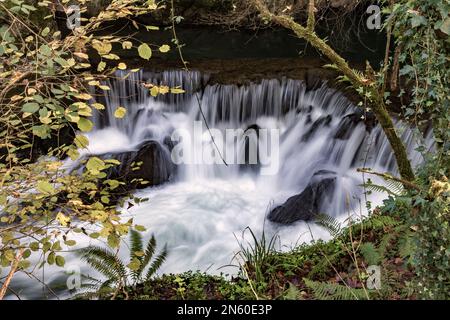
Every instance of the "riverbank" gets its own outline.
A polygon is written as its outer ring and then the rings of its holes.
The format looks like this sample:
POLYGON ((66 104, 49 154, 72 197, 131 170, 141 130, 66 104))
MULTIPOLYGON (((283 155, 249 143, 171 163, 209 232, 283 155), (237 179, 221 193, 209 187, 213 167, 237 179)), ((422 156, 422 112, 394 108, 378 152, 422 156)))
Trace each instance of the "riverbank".
MULTIPOLYGON (((116 299, 154 300, 181 299, 207 300, 211 299, 228 300, 279 299, 283 300, 314 299, 355 299, 359 300, 370 299, 388 299, 393 300, 417 298, 411 281, 416 276, 411 261, 413 253, 413 245, 410 238, 413 231, 408 228, 402 217, 405 212, 398 211, 394 215, 386 206, 375 210, 370 217, 343 229, 337 233, 334 239, 327 242, 319 241, 298 246, 287 252, 279 252, 273 248, 263 247, 263 242, 259 240, 252 244, 250 251, 238 253, 236 257, 247 259, 240 267, 239 276, 230 278, 225 275, 215 276, 204 273, 190 271, 185 273, 163 275, 152 280, 126 289, 126 295, 119 293, 116 299), (381 272, 370 276, 372 269, 381 272)), ((336 232, 336 226, 330 220, 321 222, 332 232, 336 232)))

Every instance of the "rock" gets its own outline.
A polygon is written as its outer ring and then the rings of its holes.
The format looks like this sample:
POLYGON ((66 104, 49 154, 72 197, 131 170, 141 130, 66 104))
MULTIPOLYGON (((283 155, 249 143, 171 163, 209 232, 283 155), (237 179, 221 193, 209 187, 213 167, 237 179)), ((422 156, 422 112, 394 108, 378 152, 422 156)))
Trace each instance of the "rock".
POLYGON ((259 133, 260 127, 256 124, 252 124, 245 129, 244 132, 247 136, 245 138, 245 144, 244 148, 245 152, 245 164, 240 165, 240 170, 250 170, 254 172, 258 171, 260 167, 260 162, 258 146, 259 133), (250 156, 250 151, 256 150, 257 154, 256 155, 256 163, 250 163, 250 159, 254 159, 254 155, 250 156), (251 148, 250 143, 252 142, 257 144, 251 148), (256 134, 256 139, 251 137, 254 137, 256 134))
MULTIPOLYGON (((327 115, 318 119, 314 122, 309 130, 302 136, 301 140, 304 141, 308 141, 315 133, 318 128, 322 126, 329 126, 330 122, 331 124, 332 119, 331 115, 327 115)), ((310 118, 307 118, 307 123, 311 122, 310 118)))
POLYGON ((299 194, 291 197, 285 203, 280 206, 276 207, 269 213, 268 218, 270 221, 281 224, 289 224, 299 220, 307 221, 313 219, 319 212, 322 203, 327 200, 327 197, 332 195, 334 191, 336 182, 336 176, 331 175, 327 172, 322 171, 315 174, 309 185, 299 194))
POLYGON ((308 69, 306 73, 306 79, 305 83, 307 91, 315 90, 318 89, 321 85, 323 81, 322 72, 321 74, 320 70, 314 69, 308 69))
POLYGON ((370 132, 376 124, 376 119, 373 113, 370 112, 365 114, 360 110, 357 110, 357 111, 344 117, 339 124, 338 128, 335 133, 334 136, 335 139, 346 140, 350 137, 353 131, 360 122, 364 122, 366 127, 366 131, 370 132))
POLYGON ((167 182, 174 173, 175 171, 175 166, 172 161, 168 150, 157 142, 152 140, 142 143, 137 149, 137 151, 132 151, 109 155, 107 157, 119 160, 121 164, 110 169, 108 176, 109 179, 117 179, 126 182, 128 190, 136 188, 145 188, 145 187, 158 185, 167 182), (146 184, 142 184, 136 181, 138 178, 149 182, 146 184), (141 163, 138 169, 132 170, 136 163, 141 163))

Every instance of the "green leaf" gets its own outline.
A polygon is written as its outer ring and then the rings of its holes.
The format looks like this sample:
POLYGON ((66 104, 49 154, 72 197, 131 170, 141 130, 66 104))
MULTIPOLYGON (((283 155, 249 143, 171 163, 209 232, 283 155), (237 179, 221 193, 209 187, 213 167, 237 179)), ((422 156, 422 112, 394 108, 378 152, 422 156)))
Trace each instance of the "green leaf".
POLYGON ((109 198, 106 196, 102 196, 101 198, 101 202, 107 204, 110 202, 109 198))
POLYGON ((22 107, 22 111, 25 112, 29 113, 33 113, 39 110, 39 104, 34 102, 29 102, 31 103, 25 103, 22 107))
POLYGON ((65 265, 65 260, 63 256, 58 255, 57 257, 56 255, 56 260, 55 258, 56 264, 57 266, 62 267, 65 265))
POLYGON ((448 35, 450 35, 450 18, 448 17, 447 17, 440 27, 440 30, 444 33, 448 35))
POLYGON ((42 193, 47 194, 54 194, 55 192, 55 190, 51 184, 47 181, 39 181, 37 185, 37 190, 42 193))
POLYGON ((98 64, 97 69, 97 71, 101 72, 102 71, 105 69, 106 65, 107 64, 103 61, 102 61, 98 64))
POLYGON ((95 233, 91 233, 89 236, 94 239, 95 239, 99 238, 100 234, 97 232, 93 232, 95 233))
POLYGON ((55 254, 56 253, 52 252, 48 254, 47 260, 48 264, 53 265, 55 262, 55 254))
POLYGON ((134 228, 138 231, 142 232, 146 231, 146 228, 144 226, 140 225, 135 225, 134 228))
POLYGON ((97 174, 106 167, 104 161, 97 157, 91 157, 88 161, 86 165, 86 167, 90 172, 94 174, 97 174))
POLYGON ((85 148, 89 146, 89 141, 87 137, 83 135, 76 135, 74 142, 77 147, 81 149, 85 148))
POLYGON ((84 132, 88 132, 92 130, 93 126, 93 122, 88 119, 80 117, 77 123, 79 129, 84 132))
POLYGON ((148 60, 150 59, 152 55, 152 51, 150 47, 145 43, 142 43, 138 48, 138 52, 140 57, 144 59, 148 60))
POLYGON ((127 266, 130 270, 135 271, 139 270, 141 264, 139 260, 137 258, 133 258, 132 260, 127 266))
POLYGON ((42 31, 41 34, 43 37, 47 36, 49 34, 50 30, 50 29, 49 27, 45 27, 42 31))
POLYGON ((76 245, 76 241, 74 240, 67 240, 63 243, 66 243, 64 244, 68 246, 72 246, 76 245))
POLYGON ((32 251, 38 251, 39 249, 39 243, 37 242, 31 242, 29 246, 32 251))
POLYGON ((421 25, 426 25, 427 23, 427 19, 425 17, 418 15, 416 15, 411 18, 411 24, 413 28, 415 28, 421 25))
POLYGON ((108 245, 112 248, 117 248, 119 245, 120 241, 119 237, 114 234, 110 234, 107 239, 107 241, 108 245))

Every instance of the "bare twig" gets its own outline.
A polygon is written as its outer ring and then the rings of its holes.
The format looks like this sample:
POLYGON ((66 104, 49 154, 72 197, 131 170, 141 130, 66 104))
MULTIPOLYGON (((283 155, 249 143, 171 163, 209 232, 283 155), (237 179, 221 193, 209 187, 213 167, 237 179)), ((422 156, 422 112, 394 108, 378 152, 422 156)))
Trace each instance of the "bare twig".
POLYGON ((7 276, 0 290, 0 300, 4 300, 3 299, 7 291, 12 278, 16 272, 24 251, 24 249, 20 249, 16 255, 11 265, 10 271, 7 276))

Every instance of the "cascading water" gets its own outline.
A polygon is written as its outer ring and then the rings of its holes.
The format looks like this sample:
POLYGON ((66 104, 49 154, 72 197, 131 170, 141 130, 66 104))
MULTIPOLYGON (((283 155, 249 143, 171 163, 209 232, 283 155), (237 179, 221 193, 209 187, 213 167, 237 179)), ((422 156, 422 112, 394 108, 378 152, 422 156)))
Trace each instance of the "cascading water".
MULTIPOLYGON (((275 175, 260 175, 256 170, 245 170, 238 165, 181 164, 169 183, 137 192, 139 196, 149 198, 148 202, 124 211, 124 216, 133 216, 136 222, 146 226, 155 234, 160 243, 168 243, 170 251, 168 262, 162 267, 162 272, 177 272, 194 269, 216 272, 218 268, 229 263, 238 245, 236 238, 248 226, 259 234, 264 225, 268 236, 278 233, 283 247, 311 240, 304 222, 282 225, 265 222, 266 215, 272 208, 305 189, 317 175, 332 176, 334 186, 322 199, 318 209, 343 220, 351 213, 365 213, 359 206, 363 195, 361 174, 355 170, 360 167, 369 167, 377 171, 396 173, 396 164, 388 142, 378 125, 371 127, 363 122, 364 113, 360 112, 340 93, 324 85, 308 92, 303 82, 289 79, 268 80, 243 86, 229 85, 206 85, 208 78, 197 72, 168 71, 160 74, 133 73, 124 81, 110 83, 111 89, 106 98, 106 113, 97 115, 96 130, 90 136, 92 153, 105 153, 96 151, 96 145, 110 145, 112 150, 134 148, 143 141, 152 139, 164 146, 174 130, 185 129, 193 139, 180 142, 185 152, 202 153, 193 146, 202 146, 211 152, 217 151, 204 125, 202 134, 194 135, 193 122, 202 120, 199 103, 209 126, 222 132, 227 129, 270 128, 280 129, 279 170, 275 175), (139 85, 143 81, 158 84, 183 87, 187 93, 180 95, 163 95, 153 98, 139 85), (112 113, 118 105, 126 107, 128 113, 126 119, 115 119, 112 113), (117 148, 117 140, 126 143, 117 148)), ((420 154, 414 151, 415 145, 412 130, 404 126, 402 135, 413 163, 420 163, 420 154)), ((219 148, 222 156, 233 153, 234 140, 219 148)), ((327 237, 326 233, 313 226, 314 237, 327 237)), ((374 195, 372 201, 379 204, 383 195, 374 195)), ((240 152, 244 142, 241 138, 240 152)))
MULTIPOLYGON (((213 273, 238 271, 235 269, 219 269, 231 262, 233 255, 239 248, 238 241, 242 241, 242 232, 249 226, 258 236, 265 230, 266 236, 279 235, 279 249, 290 248, 301 242, 310 241, 311 237, 327 239, 329 235, 314 223, 308 227, 304 221, 287 224, 271 223, 266 218, 269 212, 292 196, 300 194, 318 180, 328 186, 322 187, 323 195, 315 209, 343 221, 351 215, 365 214, 362 188, 363 176, 355 170, 361 167, 369 167, 376 171, 398 173, 390 146, 381 129, 354 106, 340 93, 323 85, 309 92, 302 81, 288 79, 263 81, 243 86, 208 84, 208 77, 197 72, 167 71, 159 74, 140 72, 130 74, 126 80, 119 80, 109 83, 111 89, 104 98, 106 109, 94 115, 95 130, 88 134, 89 142, 88 150, 81 150, 82 154, 104 154, 136 150, 142 142, 150 140, 158 142, 166 152, 170 152, 168 141, 174 132, 181 129, 191 134, 191 138, 178 142, 183 151, 201 157, 198 153, 220 151, 224 157, 237 150, 239 157, 246 151, 245 145, 253 141, 237 136, 238 146, 235 150, 235 141, 225 141, 224 145, 214 145, 204 124, 202 134, 194 134, 195 121, 202 121, 199 103, 210 128, 223 132, 227 129, 242 129, 241 134, 250 128, 279 130, 278 170, 274 174, 262 175, 260 170, 232 164, 180 164, 167 183, 137 191, 136 195, 149 201, 122 210, 124 218, 133 217, 136 223, 147 227, 146 239, 153 233, 160 245, 168 244, 169 256, 160 273, 200 270, 213 273), (146 89, 141 85, 142 81, 171 87, 180 86, 186 90, 186 94, 170 94, 151 97, 146 89), (114 118, 114 111, 120 105, 128 110, 124 119, 114 118)), ((413 149, 417 146, 412 129, 397 123, 413 164, 421 163, 421 155, 413 149)), ((380 204, 385 195, 372 193, 368 198, 374 204, 380 204)), ((66 257, 67 265, 80 264, 75 257, 66 257)), ((80 246, 87 245, 86 239, 77 239, 80 246)), ((68 169, 73 164, 67 161, 68 169)), ((371 177, 376 183, 378 178, 371 177)))

